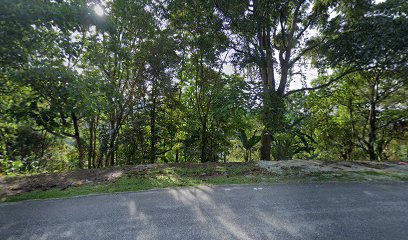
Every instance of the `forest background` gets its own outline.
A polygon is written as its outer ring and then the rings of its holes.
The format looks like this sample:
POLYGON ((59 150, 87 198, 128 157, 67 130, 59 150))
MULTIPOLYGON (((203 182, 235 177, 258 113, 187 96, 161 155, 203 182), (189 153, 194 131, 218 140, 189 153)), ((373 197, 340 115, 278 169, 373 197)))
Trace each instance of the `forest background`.
POLYGON ((262 160, 286 160, 291 159, 401 161, 408 160, 407 108, 408 90, 408 3, 404 0, 390 0, 379 2, 364 0, 291 0, 282 1, 263 0, 182 0, 115 0, 105 1, 65 0, 1 0, 0 9, 0 171, 5 174, 65 171, 80 168, 101 168, 107 166, 178 162, 228 162, 262 160))

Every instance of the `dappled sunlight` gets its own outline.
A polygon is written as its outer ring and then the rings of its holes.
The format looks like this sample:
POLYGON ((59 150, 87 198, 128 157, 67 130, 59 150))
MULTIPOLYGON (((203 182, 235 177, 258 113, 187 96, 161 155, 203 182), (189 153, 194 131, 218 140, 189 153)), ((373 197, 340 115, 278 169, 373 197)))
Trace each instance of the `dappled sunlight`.
POLYGON ((226 213, 228 214, 223 214, 223 216, 218 216, 216 217, 218 225, 219 226, 223 226, 224 229, 229 233, 235 237, 233 238, 242 239, 251 239, 251 234, 246 232, 245 231, 242 227, 242 225, 240 224, 235 223, 231 220, 229 219, 233 219, 237 217, 229 208, 226 213))
POLYGON ((134 200, 127 202, 128 212, 129 216, 131 220, 138 220, 143 222, 146 223, 150 220, 149 219, 143 212, 139 211, 138 210, 136 204, 134 200))
MULTIPOLYGON (((323 219, 314 222, 310 222, 305 214, 309 213, 302 211, 298 212, 294 211, 285 212, 287 208, 282 208, 281 203, 272 204, 264 201, 266 200, 259 201, 256 199, 265 199, 265 195, 271 189, 260 187, 247 188, 248 193, 248 197, 243 199, 230 199, 228 195, 240 191, 240 187, 228 187, 216 189, 203 186, 187 189, 173 189, 168 191, 169 195, 177 202, 181 202, 183 206, 188 207, 191 214, 192 221, 197 223, 202 227, 211 229, 210 233, 222 233, 226 238, 241 239, 255 239, 259 238, 278 239, 282 235, 297 239, 301 239, 305 236, 315 236, 321 231, 320 227, 332 224, 329 220, 323 219), (229 201, 241 201, 241 204, 236 204, 229 201), (225 194, 218 194, 214 191, 223 191, 225 194), (237 206, 245 206, 243 209, 237 206)), ((297 193, 282 196, 279 200, 289 203, 298 201, 302 196, 297 193)), ((218 235, 211 235, 210 238, 218 238, 218 235)), ((300 205, 294 209, 303 209, 300 205)))
POLYGON ((199 187, 183 189, 173 189, 169 190, 170 195, 177 201, 181 202, 185 205, 191 206, 197 204, 206 204, 210 205, 214 203, 213 202, 209 194, 210 194, 212 190, 210 187, 204 186, 199 186, 199 187))
MULTIPOLYGON (((204 226, 214 230, 213 232, 224 232, 226 238, 243 239, 250 239, 262 233, 254 233, 253 230, 247 227, 245 223, 252 220, 250 219, 257 219, 261 224, 271 228, 282 230, 283 229, 291 235, 294 236, 298 236, 299 230, 293 227, 284 229, 285 225, 280 219, 269 217, 261 212, 261 209, 252 209, 254 207, 249 206, 253 212, 248 214, 245 209, 233 209, 230 204, 219 204, 213 199, 214 189, 206 186, 200 186, 192 189, 175 189, 169 190, 169 193, 174 200, 180 202, 185 206, 189 206, 192 216, 192 218, 200 224, 205 224, 204 226)), ((226 188, 222 190, 226 192, 234 191, 236 188, 226 188)), ((262 188, 255 188, 251 191, 258 191, 262 188)), ((214 235, 213 238, 218 238, 219 236, 214 235)), ((271 236, 267 236, 272 240, 271 236)))
POLYGON ((281 231, 285 231, 287 233, 291 236, 297 238, 302 238, 302 236, 305 236, 305 232, 310 233, 316 233, 316 228, 314 228, 312 224, 308 224, 306 223, 306 219, 302 219, 302 216, 298 215, 296 217, 297 221, 301 221, 303 223, 301 224, 294 224, 288 221, 286 217, 281 214, 270 215, 262 211, 260 210, 262 209, 257 209, 256 214, 255 214, 259 220, 267 225, 267 228, 270 229, 270 228, 277 229, 281 231))
POLYGON ((172 198, 178 202, 181 202, 185 206, 191 207, 192 216, 198 221, 203 224, 205 223, 208 224, 213 219, 209 219, 208 214, 205 214, 204 209, 203 211, 203 206, 213 206, 215 204, 210 195, 213 191, 213 189, 207 186, 199 186, 194 188, 182 189, 172 189, 168 191, 172 198))
POLYGON ((121 170, 117 170, 119 171, 113 171, 115 172, 105 174, 107 180, 111 181, 119 178, 123 175, 123 171, 121 170))
MULTIPOLYGON (((242 239, 250 239, 250 235, 249 235, 243 230, 241 226, 233 222, 231 219, 236 219, 237 217, 232 210, 223 204, 221 214, 214 211, 208 212, 212 208, 219 207, 214 201, 210 194, 214 192, 212 188, 205 186, 200 186, 192 189, 173 189, 169 191, 170 195, 177 201, 181 201, 184 205, 189 206, 194 219, 198 220, 200 223, 210 225, 207 227, 214 228, 219 228, 220 226, 235 238, 242 239)), ((220 236, 212 236, 216 238, 220 236)))
POLYGON ((349 236, 369 236, 386 236, 384 235, 373 235, 393 227, 397 229, 395 237, 404 232, 399 223, 403 222, 407 213, 406 202, 406 185, 351 185, 339 184, 321 185, 287 184, 289 185, 212 187, 202 186, 191 188, 91 196, 60 200, 34 201, 0 205, 0 232, 3 239, 55 239, 59 238, 78 239, 280 239, 332 239, 338 237, 345 240, 349 236), (379 206, 382 217, 370 222, 374 208, 379 206), (379 194, 383 202, 379 205, 379 199, 373 199, 365 193, 379 194), (342 197, 346 192, 353 201, 343 201, 342 197), (370 224, 366 227, 358 224, 362 219, 370 224), (342 201, 333 202, 330 197, 336 197, 342 201), (7 219, 3 218, 5 211, 12 213, 8 215, 7 219), (387 201, 391 193, 396 194, 392 199, 387 201))

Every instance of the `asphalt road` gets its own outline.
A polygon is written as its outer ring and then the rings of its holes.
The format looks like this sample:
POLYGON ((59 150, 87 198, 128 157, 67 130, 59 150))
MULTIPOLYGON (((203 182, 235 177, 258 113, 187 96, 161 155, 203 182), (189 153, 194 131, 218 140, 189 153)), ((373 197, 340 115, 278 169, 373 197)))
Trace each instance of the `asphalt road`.
POLYGON ((68 199, 33 201, 5 204, 0 204, 0 239, 159 239, 321 239, 388 239, 408 239, 408 184, 361 184, 328 183, 324 184, 297 184, 205 187, 174 189, 80 197, 68 199))

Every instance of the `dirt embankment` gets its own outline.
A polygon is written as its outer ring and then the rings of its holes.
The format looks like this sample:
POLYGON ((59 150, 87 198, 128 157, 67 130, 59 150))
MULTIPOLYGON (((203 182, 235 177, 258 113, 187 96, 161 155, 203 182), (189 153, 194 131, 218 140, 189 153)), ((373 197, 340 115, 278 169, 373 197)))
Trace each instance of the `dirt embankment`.
POLYGON ((384 171, 399 172, 408 173, 408 162, 371 162, 367 161, 345 162, 313 161, 315 160, 287 160, 285 161, 261 161, 257 162, 259 167, 271 172, 278 174, 285 174, 291 172, 300 174, 319 173, 353 172, 354 173, 362 172, 379 171, 384 171))
POLYGON ((72 172, 57 173, 41 174, 26 176, 18 176, 12 177, 4 176, 0 177, 0 197, 4 196, 13 195, 20 193, 38 190, 44 191, 53 188, 59 188, 62 190, 74 186, 97 184, 111 182, 122 176, 126 173, 133 171, 147 171, 147 170, 155 167, 157 165, 140 165, 138 166, 133 166, 117 167, 97 169, 87 169, 71 171, 72 172))
POLYGON ((387 180, 394 180, 395 178, 389 178, 389 174, 398 176, 398 179, 408 179, 408 162, 402 162, 398 163, 380 162, 332 162, 305 160, 289 160, 287 161, 260 161, 248 163, 209 163, 201 164, 197 163, 148 165, 130 166, 79 170, 63 173, 41 174, 28 176, 6 177, 0 177, 0 197, 15 195, 21 193, 33 191, 44 191, 57 188, 63 190, 75 186, 99 184, 113 182, 121 177, 134 177, 151 173, 157 170, 158 175, 162 169, 170 168, 175 169, 190 175, 191 178, 198 179, 204 179, 221 175, 228 175, 228 172, 234 172, 239 175, 254 176, 261 173, 267 176, 283 177, 290 178, 294 177, 305 179, 321 174, 332 176, 347 174, 364 175, 364 173, 371 173, 366 179, 371 180, 373 173, 379 176, 374 179, 387 180))

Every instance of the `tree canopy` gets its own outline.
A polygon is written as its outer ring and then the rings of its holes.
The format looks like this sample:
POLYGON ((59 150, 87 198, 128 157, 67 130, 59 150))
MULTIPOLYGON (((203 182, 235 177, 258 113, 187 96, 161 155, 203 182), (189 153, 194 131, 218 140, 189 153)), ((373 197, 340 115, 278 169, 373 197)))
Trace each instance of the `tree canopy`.
POLYGON ((147 163, 237 161, 303 159, 363 160, 408 160, 407 107, 408 79, 408 3, 403 0, 370 1, 330 0, 243 1, 239 0, 175 0, 153 1, 118 0, 102 1, 70 0, 4 0, 0 7, 0 170, 6 174, 51 171, 147 163))

